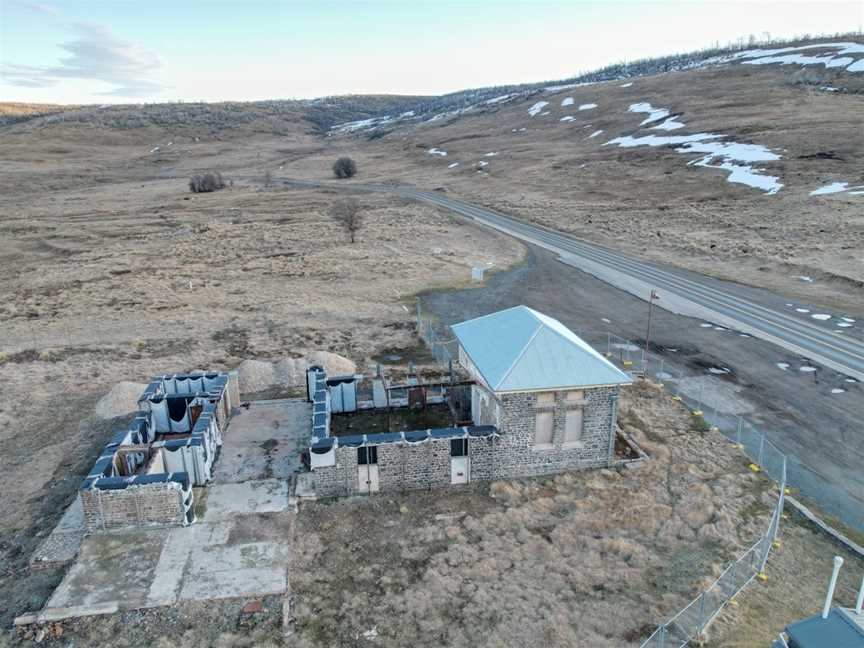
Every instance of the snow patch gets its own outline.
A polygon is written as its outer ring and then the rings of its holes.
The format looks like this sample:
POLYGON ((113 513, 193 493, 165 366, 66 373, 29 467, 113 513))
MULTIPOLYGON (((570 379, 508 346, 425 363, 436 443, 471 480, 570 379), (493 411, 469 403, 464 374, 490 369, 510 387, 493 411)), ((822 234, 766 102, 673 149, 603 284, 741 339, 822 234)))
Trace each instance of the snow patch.
POLYGON ((440 150, 434 147, 427 150, 427 153, 434 156, 445 157, 448 155, 446 151, 440 150))
POLYGON ((800 313, 805 313, 805 314, 810 312, 810 310, 805 308, 796 308, 795 310, 800 313))
POLYGON ((535 103, 532 107, 528 109, 528 114, 533 117, 540 113, 545 106, 547 106, 549 102, 545 101, 540 101, 535 103))
POLYGON ((588 139, 593 138, 598 136, 604 132, 605 131, 601 129, 594 132, 585 139, 588 139))
POLYGON ((493 157, 499 155, 499 152, 489 152, 484 155, 486 157, 493 157))
POLYGON ((669 131, 684 127, 684 123, 677 121, 675 117, 669 117, 659 124, 653 127, 653 129, 669 131))
POLYGON ((574 98, 572 97, 565 97, 561 102, 561 107, 564 107, 569 106, 574 104, 574 98))
POLYGON ((776 363, 777 367, 784 371, 788 370, 790 366, 788 363, 778 362, 780 363, 776 363))
POLYGON ((627 88, 632 86, 633 84, 633 82, 627 82, 629 83, 622 84, 618 87, 624 88, 627 88))
POLYGON ((849 192, 853 195, 857 195, 860 193, 856 190, 864 189, 864 186, 858 186, 850 187, 848 182, 834 182, 827 185, 820 187, 815 190, 810 192, 810 196, 821 195, 845 192, 849 192))
POLYGON ((597 103, 585 103, 587 104, 583 104, 579 105, 578 109, 579 111, 583 111, 593 109, 597 107, 597 103))
POLYGON ((831 319, 832 316, 830 314, 816 313, 815 314, 811 314, 811 318, 822 321, 826 321, 831 319))
POLYGON ((451 169, 457 167, 459 164, 459 162, 455 162, 450 164, 447 167, 451 169))
POLYGON ((831 393, 834 394, 838 394, 845 393, 846 390, 841 388, 832 388, 831 393))
MULTIPOLYGON (((735 162, 752 162, 780 160, 781 156, 761 145, 713 141, 725 136, 713 133, 699 133, 691 135, 674 135, 666 136, 650 135, 638 137, 630 136, 619 137, 609 141, 605 145, 615 144, 621 147, 656 146, 677 146, 676 153, 705 153, 705 156, 689 163, 700 167, 715 168, 729 171, 728 182, 744 184, 764 191, 769 194, 776 194, 783 186, 778 177, 760 174, 760 169, 755 169, 749 165, 735 164, 735 162), (720 159, 720 164, 712 164, 716 157, 720 159)), ((653 121, 656 114, 665 113, 662 117, 668 116, 668 111, 658 111, 647 104, 634 104, 630 110, 636 112, 652 112, 647 121, 653 121)))
POLYGON ((654 108, 649 102, 641 102, 639 103, 631 104, 628 109, 629 112, 640 113, 647 113, 648 117, 641 122, 640 126, 664 119, 670 115, 670 111, 666 109, 662 109, 654 108))
POLYGON ((572 116, 567 115, 569 116, 565 116, 560 119, 561 122, 570 122, 575 121, 575 118, 572 116))
POLYGON ((799 368, 800 373, 801 372, 808 373, 816 372, 818 368, 811 366, 803 366, 799 368))
POLYGON ((855 323, 856 320, 851 318, 843 317, 839 318, 844 322, 849 323, 855 323))

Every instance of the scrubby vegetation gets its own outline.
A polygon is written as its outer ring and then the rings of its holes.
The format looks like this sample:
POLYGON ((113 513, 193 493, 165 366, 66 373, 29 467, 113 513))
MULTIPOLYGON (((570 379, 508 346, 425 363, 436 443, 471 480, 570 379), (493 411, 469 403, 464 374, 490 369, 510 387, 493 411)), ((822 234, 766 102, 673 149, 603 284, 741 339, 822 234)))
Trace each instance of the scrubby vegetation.
POLYGON ((190 190, 194 193, 203 193, 216 191, 225 187, 225 183, 220 172, 207 172, 207 173, 194 175, 190 179, 189 184, 190 190))
POLYGON ((352 244, 355 242, 357 232, 363 227, 363 215, 358 201, 353 198, 347 198, 336 201, 330 208, 329 213, 331 217, 348 235, 352 244))
POLYGON ((335 176, 340 179, 345 179, 353 177, 357 172, 357 166, 353 159, 346 157, 341 157, 333 164, 333 171, 335 176))

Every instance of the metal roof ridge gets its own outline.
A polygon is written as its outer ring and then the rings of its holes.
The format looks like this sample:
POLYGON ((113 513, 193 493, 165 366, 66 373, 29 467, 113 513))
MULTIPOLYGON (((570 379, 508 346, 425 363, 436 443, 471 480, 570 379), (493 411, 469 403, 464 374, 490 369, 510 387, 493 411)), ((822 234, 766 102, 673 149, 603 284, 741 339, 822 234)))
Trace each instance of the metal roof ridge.
POLYGON ((527 341, 508 369, 504 373, 498 382, 495 386, 496 392, 500 386, 504 383, 517 364, 524 356, 533 341, 539 333, 544 327, 543 323, 535 317, 534 318, 537 323, 537 327, 531 336, 527 341))

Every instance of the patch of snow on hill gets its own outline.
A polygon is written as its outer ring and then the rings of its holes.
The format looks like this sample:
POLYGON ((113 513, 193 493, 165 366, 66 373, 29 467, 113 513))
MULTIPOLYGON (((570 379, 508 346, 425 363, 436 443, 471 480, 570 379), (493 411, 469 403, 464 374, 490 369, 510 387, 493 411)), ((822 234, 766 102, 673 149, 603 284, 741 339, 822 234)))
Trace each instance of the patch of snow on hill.
POLYGON ((451 169, 457 167, 459 164, 459 162, 455 162, 450 164, 447 167, 451 169))
POLYGON ((585 139, 588 139, 593 138, 598 136, 604 132, 602 129, 594 132, 585 139))
POLYGON ((633 84, 633 82, 627 82, 629 83, 622 84, 618 87, 624 88, 627 88, 632 86, 633 84))
POLYGON ((575 118, 572 116, 567 115, 569 116, 565 116, 560 119, 561 122, 568 122, 575 121, 575 118))
POLYGON ((587 104, 583 104, 579 105, 578 110, 581 111, 593 109, 597 107, 597 103, 585 103, 587 104))
POLYGON ((537 101, 532 107, 528 109, 528 114, 533 117, 540 113, 543 108, 548 105, 549 102, 545 101, 537 101))
POLYGON ((669 117, 656 126, 652 127, 654 129, 669 131, 684 127, 684 123, 677 121, 675 117, 669 117))
POLYGON ((807 66, 812 65, 823 65, 827 68, 844 68, 849 72, 864 72, 864 57, 857 60, 848 55, 859 55, 864 54, 864 44, 858 43, 840 43, 819 43, 801 46, 795 46, 773 49, 754 49, 712 59, 705 63, 715 63, 735 61, 750 65, 766 65, 771 64, 807 66), (822 50, 834 50, 833 54, 826 54, 806 55, 801 52, 815 49, 822 50))
POLYGON ((510 94, 507 94, 489 99, 485 103, 489 105, 492 105, 506 101, 516 95, 510 94))
POLYGON ((704 157, 692 161, 687 164, 703 167, 721 169, 731 172, 726 181, 747 185, 762 190, 769 194, 776 194, 782 187, 778 177, 764 175, 749 165, 735 163, 740 162, 748 163, 779 160, 781 156, 760 145, 742 144, 735 142, 721 142, 713 141, 725 136, 712 133, 698 133, 693 135, 667 136, 650 135, 641 137, 623 136, 606 142, 604 146, 614 144, 623 147, 654 146, 676 146, 675 151, 681 153, 706 153, 704 157), (720 164, 712 164, 717 159, 720 164))
POLYGON ((495 151, 497 152, 490 152, 485 154, 484 157, 493 157, 499 155, 499 152, 495 151))
POLYGON ((628 111, 636 113, 648 113, 649 116, 640 123, 640 126, 664 119, 670 116, 670 111, 666 109, 662 109, 654 108, 650 103, 644 102, 629 105, 628 111))
POLYGON ((574 100, 573 97, 567 97, 562 100, 562 101, 560 105, 563 107, 569 106, 574 104, 574 100))
POLYGON ((428 154, 436 156, 445 157, 447 156, 447 152, 434 147, 427 150, 428 154))
POLYGON ((856 190, 864 189, 864 185, 860 186, 850 187, 848 182, 834 182, 814 190, 810 192, 810 196, 831 194, 844 192, 848 192, 852 195, 859 195, 862 193, 856 190))
POLYGON ((726 161, 722 162, 718 165, 714 165, 710 164, 711 156, 700 159, 694 163, 697 166, 719 169, 730 171, 727 181, 731 183, 735 183, 744 184, 754 188, 760 189, 771 195, 776 194, 784 185, 779 182, 779 178, 775 176, 762 175, 759 169, 744 165, 739 165, 726 161))

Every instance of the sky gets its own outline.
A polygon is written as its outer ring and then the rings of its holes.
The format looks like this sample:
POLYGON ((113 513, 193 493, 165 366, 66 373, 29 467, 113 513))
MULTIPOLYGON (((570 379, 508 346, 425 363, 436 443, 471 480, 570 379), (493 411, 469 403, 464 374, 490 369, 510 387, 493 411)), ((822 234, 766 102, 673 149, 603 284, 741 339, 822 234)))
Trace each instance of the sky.
POLYGON ((340 94, 437 94, 466 88, 559 79, 617 62, 696 49, 753 35, 777 37, 861 30, 864 19, 864 0, 673 0, 533 1, 369 0, 38 0, 0 0, 0 101, 67 103, 111 103, 173 101, 206 101, 308 98, 340 94))

